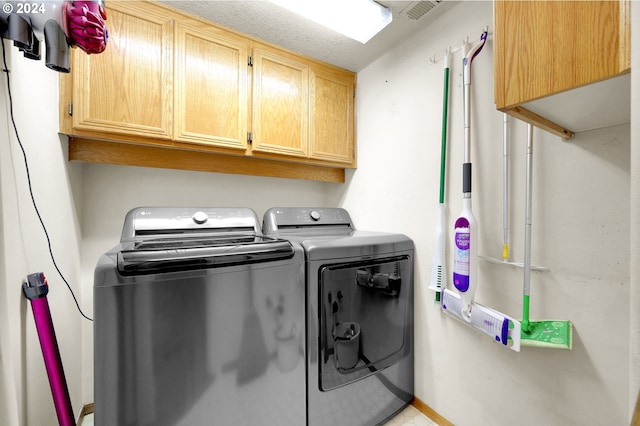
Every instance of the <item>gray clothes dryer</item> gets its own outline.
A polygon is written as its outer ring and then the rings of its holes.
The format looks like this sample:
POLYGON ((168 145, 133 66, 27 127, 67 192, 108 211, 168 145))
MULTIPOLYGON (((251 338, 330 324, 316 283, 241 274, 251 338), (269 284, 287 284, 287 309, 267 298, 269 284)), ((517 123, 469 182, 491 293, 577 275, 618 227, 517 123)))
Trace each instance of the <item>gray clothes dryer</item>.
POLYGON ((132 209, 126 216, 120 244, 101 257, 95 270, 94 293, 94 418, 96 426, 265 425, 304 425, 306 421, 304 346, 304 257, 301 247, 286 240, 262 236, 257 218, 253 210, 241 208, 145 208, 132 209))
POLYGON ((357 426, 381 424, 401 410, 414 398, 413 315, 413 269, 414 243, 402 234, 371 232, 356 230, 347 211, 336 208, 271 208, 264 214, 263 231, 265 235, 286 239, 302 246, 305 254, 306 284, 306 314, 307 424, 313 426, 357 426))

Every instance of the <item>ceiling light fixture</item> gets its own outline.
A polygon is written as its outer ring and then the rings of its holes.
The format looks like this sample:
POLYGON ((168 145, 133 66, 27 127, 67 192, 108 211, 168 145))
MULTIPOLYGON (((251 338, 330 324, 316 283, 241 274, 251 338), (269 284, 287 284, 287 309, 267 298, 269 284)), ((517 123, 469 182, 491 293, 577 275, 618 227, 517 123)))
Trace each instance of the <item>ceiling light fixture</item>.
POLYGON ((273 3, 355 40, 364 44, 389 24, 392 20, 392 13, 390 9, 383 6, 372 0, 269 0, 273 3))

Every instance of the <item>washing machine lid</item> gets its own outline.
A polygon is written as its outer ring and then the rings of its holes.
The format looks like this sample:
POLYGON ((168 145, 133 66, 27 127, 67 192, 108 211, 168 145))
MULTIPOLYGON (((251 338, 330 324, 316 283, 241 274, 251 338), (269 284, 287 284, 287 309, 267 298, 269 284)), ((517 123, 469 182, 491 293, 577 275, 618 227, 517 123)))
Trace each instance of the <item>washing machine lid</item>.
POLYGON ((140 207, 130 210, 125 218, 120 247, 117 251, 117 268, 122 275, 135 275, 212 268, 288 259, 294 257, 294 246, 286 240, 262 236, 257 216, 254 211, 248 208, 149 207, 140 207))
POLYGON ((223 267, 228 266, 249 264, 287 259, 294 257, 294 247, 289 241, 260 236, 244 236, 246 237, 167 238, 147 239, 132 243, 124 244, 122 249, 117 252, 117 267, 119 272, 124 275, 136 275, 223 267))

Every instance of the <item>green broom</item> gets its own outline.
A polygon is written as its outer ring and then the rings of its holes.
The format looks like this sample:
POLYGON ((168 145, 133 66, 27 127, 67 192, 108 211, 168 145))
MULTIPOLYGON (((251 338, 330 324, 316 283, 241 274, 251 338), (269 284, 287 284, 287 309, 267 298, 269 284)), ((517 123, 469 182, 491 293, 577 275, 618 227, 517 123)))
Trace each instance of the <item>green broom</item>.
POLYGON ((446 50, 444 58, 444 79, 443 104, 441 154, 440 177, 438 215, 435 242, 435 247, 431 273, 431 278, 429 288, 435 291, 435 305, 441 304, 441 292, 446 286, 446 262, 445 255, 446 251, 445 232, 445 179, 448 114, 449 84, 450 63, 451 55, 449 50, 446 50))
POLYGON ((534 321, 530 321, 529 316, 530 292, 531 258, 532 192, 533 136, 533 126, 528 123, 527 155, 526 174, 526 196, 525 241, 524 265, 523 302, 523 318, 521 324, 521 345, 525 346, 564 349, 572 350, 572 325, 570 321, 558 320, 534 321))

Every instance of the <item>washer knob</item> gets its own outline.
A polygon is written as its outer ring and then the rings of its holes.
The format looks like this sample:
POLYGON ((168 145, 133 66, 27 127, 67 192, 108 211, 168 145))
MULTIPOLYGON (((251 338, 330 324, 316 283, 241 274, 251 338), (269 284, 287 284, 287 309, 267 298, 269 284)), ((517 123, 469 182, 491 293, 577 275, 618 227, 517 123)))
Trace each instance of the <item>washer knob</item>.
POLYGON ((208 216, 205 212, 201 211, 197 211, 197 212, 193 214, 192 218, 195 223, 198 224, 203 224, 208 221, 208 216))
POLYGON ((319 220, 321 216, 319 212, 317 210, 313 210, 310 212, 310 216, 312 220, 317 221, 319 220))

